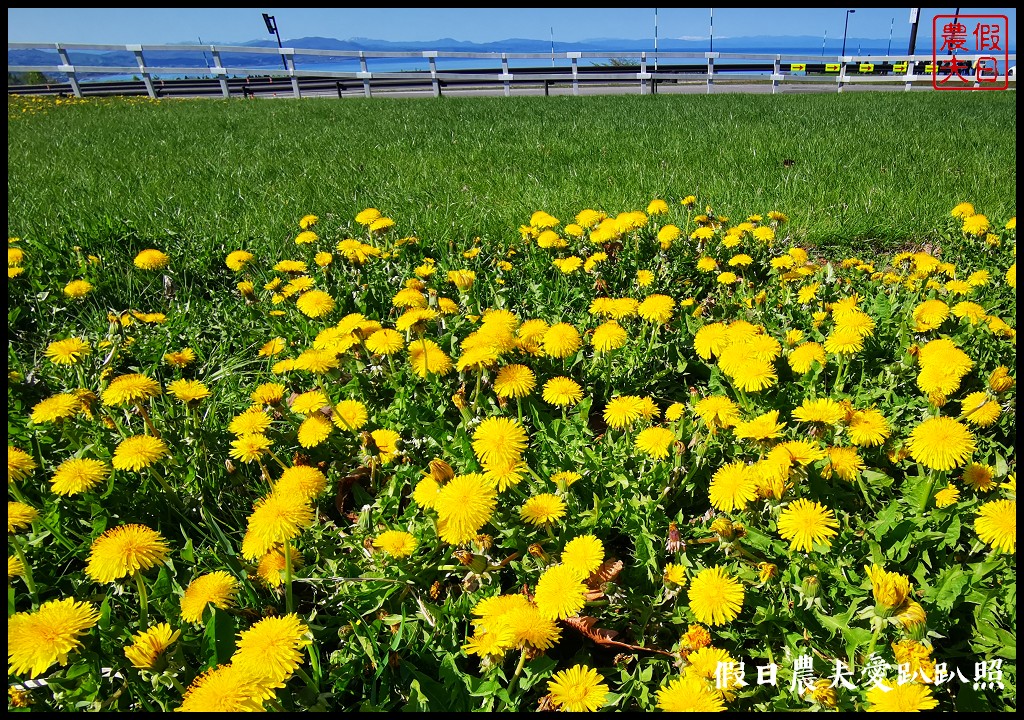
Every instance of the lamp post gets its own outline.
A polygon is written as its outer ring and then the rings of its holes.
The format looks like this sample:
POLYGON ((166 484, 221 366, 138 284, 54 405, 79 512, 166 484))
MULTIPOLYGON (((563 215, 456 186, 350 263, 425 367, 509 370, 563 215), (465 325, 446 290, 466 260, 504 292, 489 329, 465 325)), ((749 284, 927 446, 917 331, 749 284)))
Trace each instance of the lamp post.
POLYGON ((857 11, 854 9, 848 9, 845 16, 844 35, 841 55, 845 57, 845 50, 847 35, 849 16, 857 11))
MULTIPOLYGON (((278 46, 281 50, 282 45, 276 22, 275 16, 272 16, 264 12, 262 15, 269 33, 276 36, 278 46)), ((284 68, 287 72, 288 68, 287 63, 283 55, 281 57, 284 68)))

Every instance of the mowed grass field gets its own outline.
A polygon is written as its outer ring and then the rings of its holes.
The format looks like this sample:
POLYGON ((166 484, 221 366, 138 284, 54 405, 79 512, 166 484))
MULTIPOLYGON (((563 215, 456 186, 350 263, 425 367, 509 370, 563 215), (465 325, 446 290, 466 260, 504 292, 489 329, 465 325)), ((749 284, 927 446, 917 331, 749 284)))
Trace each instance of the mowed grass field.
POLYGON ((17 99, 9 102, 8 233, 61 245, 98 241, 129 229, 151 243, 173 236, 196 258, 206 258, 206 248, 289 240, 295 218, 310 213, 350 218, 364 207, 379 207, 430 244, 503 237, 540 209, 566 217, 584 208, 641 209, 654 197, 672 201, 691 194, 723 216, 778 210, 787 213, 792 241, 822 246, 894 248, 924 241, 955 203, 968 200, 992 218, 1013 215, 1016 190, 1016 93, 935 93, 772 96, 605 97, 218 101, 89 100, 80 103, 17 99))

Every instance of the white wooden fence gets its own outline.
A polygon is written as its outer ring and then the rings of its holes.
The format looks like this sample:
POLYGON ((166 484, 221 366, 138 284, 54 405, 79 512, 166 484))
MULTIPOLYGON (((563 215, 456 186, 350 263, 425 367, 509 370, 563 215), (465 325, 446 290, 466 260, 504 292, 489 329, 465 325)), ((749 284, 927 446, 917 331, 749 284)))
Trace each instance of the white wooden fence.
MULTIPOLYGON (((846 87, 862 85, 903 85, 904 90, 933 84, 932 55, 860 55, 834 56, 708 52, 610 52, 522 53, 417 51, 413 52, 381 52, 291 48, 268 48, 222 45, 131 45, 40 43, 8 43, 8 51, 23 49, 56 51, 61 63, 53 65, 8 65, 8 73, 40 72, 67 76, 71 92, 78 97, 84 96, 82 75, 134 75, 140 77, 150 98, 160 95, 154 76, 199 75, 218 85, 222 97, 231 97, 230 79, 256 76, 289 79, 293 97, 302 97, 305 78, 336 80, 339 97, 344 83, 362 85, 362 94, 370 98, 374 87, 417 86, 431 88, 435 96, 442 95, 442 86, 456 85, 501 88, 507 97, 515 85, 525 83, 563 84, 579 95, 580 83, 635 84, 641 94, 656 92, 660 83, 704 83, 709 94, 717 81, 737 81, 754 84, 769 83, 774 94, 785 84, 812 83, 834 85, 839 93, 846 87), (115 66, 72 63, 68 52, 125 52, 133 54, 136 65, 115 66), (145 52, 203 53, 204 66, 172 67, 146 61, 145 52), (296 65, 296 57, 358 59, 359 71, 330 71, 296 65), (426 59, 429 70, 393 72, 369 70, 371 59, 426 59), (281 56, 282 67, 226 66, 222 57, 232 54, 281 56), (500 62, 500 68, 458 71, 438 69, 438 59, 500 62), (528 69, 510 68, 510 61, 535 60, 541 65, 552 62, 550 71, 536 67, 528 69), (597 66, 580 61, 612 61, 608 66, 597 66), (825 71, 807 73, 806 68, 821 68, 825 71)), ((961 67, 969 68, 967 87, 982 89, 992 86, 973 75, 979 55, 957 56, 961 67)), ((998 86, 1016 87, 1015 54, 1009 56, 1009 72, 999 78, 998 86)), ((18 86, 9 86, 8 92, 19 92, 18 86)))

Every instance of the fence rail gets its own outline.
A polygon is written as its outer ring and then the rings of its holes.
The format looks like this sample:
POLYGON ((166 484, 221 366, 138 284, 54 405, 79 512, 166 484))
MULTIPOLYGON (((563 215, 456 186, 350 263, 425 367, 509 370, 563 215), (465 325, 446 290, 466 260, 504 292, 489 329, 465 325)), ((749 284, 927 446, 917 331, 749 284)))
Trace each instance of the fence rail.
MULTIPOLYGON (((657 93, 659 85, 703 83, 711 94, 717 80, 770 84, 772 93, 779 92, 784 84, 813 83, 834 84, 838 93, 848 86, 903 84, 905 90, 932 84, 934 69, 967 78, 970 87, 980 89, 990 84, 976 73, 980 55, 958 56, 956 68, 945 57, 933 68, 933 55, 859 55, 837 56, 709 52, 606 52, 524 53, 412 51, 354 51, 295 48, 272 48, 220 45, 126 45, 46 43, 8 43, 8 51, 33 50, 56 54, 57 64, 8 65, 8 94, 126 95, 251 97, 289 92, 295 97, 334 91, 341 97, 348 92, 370 97, 374 91, 426 89, 441 97, 443 88, 460 87, 500 88, 507 97, 514 87, 543 86, 546 94, 552 85, 565 85, 578 95, 581 84, 636 85, 640 94, 657 93), (101 65, 71 62, 70 53, 120 52, 133 55, 135 65, 101 65), (359 71, 329 71, 296 65, 296 57, 359 61, 359 71), (421 59, 429 64, 428 70, 370 71, 370 60, 421 59), (48 73, 66 77, 68 81, 34 85, 10 85, 11 73, 48 73), (438 68, 438 60, 500 61, 500 68, 449 70, 438 68), (196 53, 197 65, 161 65, 153 59, 153 53, 196 53), (253 55, 280 56, 283 67, 251 66, 253 55), (132 74, 140 80, 98 81, 86 76, 132 74), (510 67, 510 61, 551 61, 552 67, 510 67), (249 66, 224 64, 225 56, 244 55, 249 66), (166 79, 165 75, 198 75, 199 79, 166 79), (579 62, 609 60, 610 65, 589 65, 579 62)), ((1015 53, 999 79, 999 85, 1016 86, 1015 53)))

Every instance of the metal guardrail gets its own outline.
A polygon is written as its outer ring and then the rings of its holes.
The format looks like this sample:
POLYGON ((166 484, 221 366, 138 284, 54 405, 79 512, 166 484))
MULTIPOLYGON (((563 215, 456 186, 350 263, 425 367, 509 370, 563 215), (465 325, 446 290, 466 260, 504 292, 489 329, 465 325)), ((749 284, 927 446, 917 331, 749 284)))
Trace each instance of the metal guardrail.
MULTIPOLYGON (((834 83, 839 93, 847 86, 875 83, 904 85, 904 91, 933 81, 933 55, 856 55, 829 57, 795 54, 664 52, 609 52, 525 53, 414 51, 354 51, 214 45, 114 45, 47 43, 8 43, 8 51, 23 49, 56 51, 61 63, 56 65, 8 65, 8 73, 40 72, 67 76, 67 82, 42 85, 8 85, 8 94, 67 94, 79 97, 98 95, 147 95, 151 98, 181 96, 253 97, 290 91, 293 96, 336 90, 339 97, 351 90, 370 98, 374 90, 429 89, 440 98, 444 87, 501 87, 507 97, 514 86, 543 86, 546 94, 553 84, 569 85, 577 95, 581 84, 637 84, 640 94, 657 93, 659 83, 705 83, 709 94, 717 81, 770 82, 773 94, 785 83, 834 83), (131 52, 137 65, 116 66, 73 64, 68 52, 131 52), (203 53, 204 66, 174 67, 148 63, 144 52, 203 53), (359 60, 359 71, 328 71, 296 67, 296 56, 359 60), (369 71, 370 59, 427 59, 429 71, 369 71), (280 55, 283 68, 231 66, 223 64, 224 55, 280 55), (501 69, 442 70, 437 67, 437 59, 500 61, 501 69), (570 65, 510 69, 509 61, 550 59, 553 65, 556 58, 570 65), (88 81, 82 75, 133 74, 142 79, 135 81, 88 81), (199 79, 159 79, 172 73, 207 76, 199 79), (612 60, 611 66, 581 65, 580 60, 612 60), (665 65, 662 61, 683 61, 665 65)), ((958 69, 973 74, 980 55, 958 56, 958 69)), ((1015 55, 1010 55, 1006 84, 1016 84, 1015 55)), ((972 87, 981 88, 983 83, 976 78, 972 87)))

